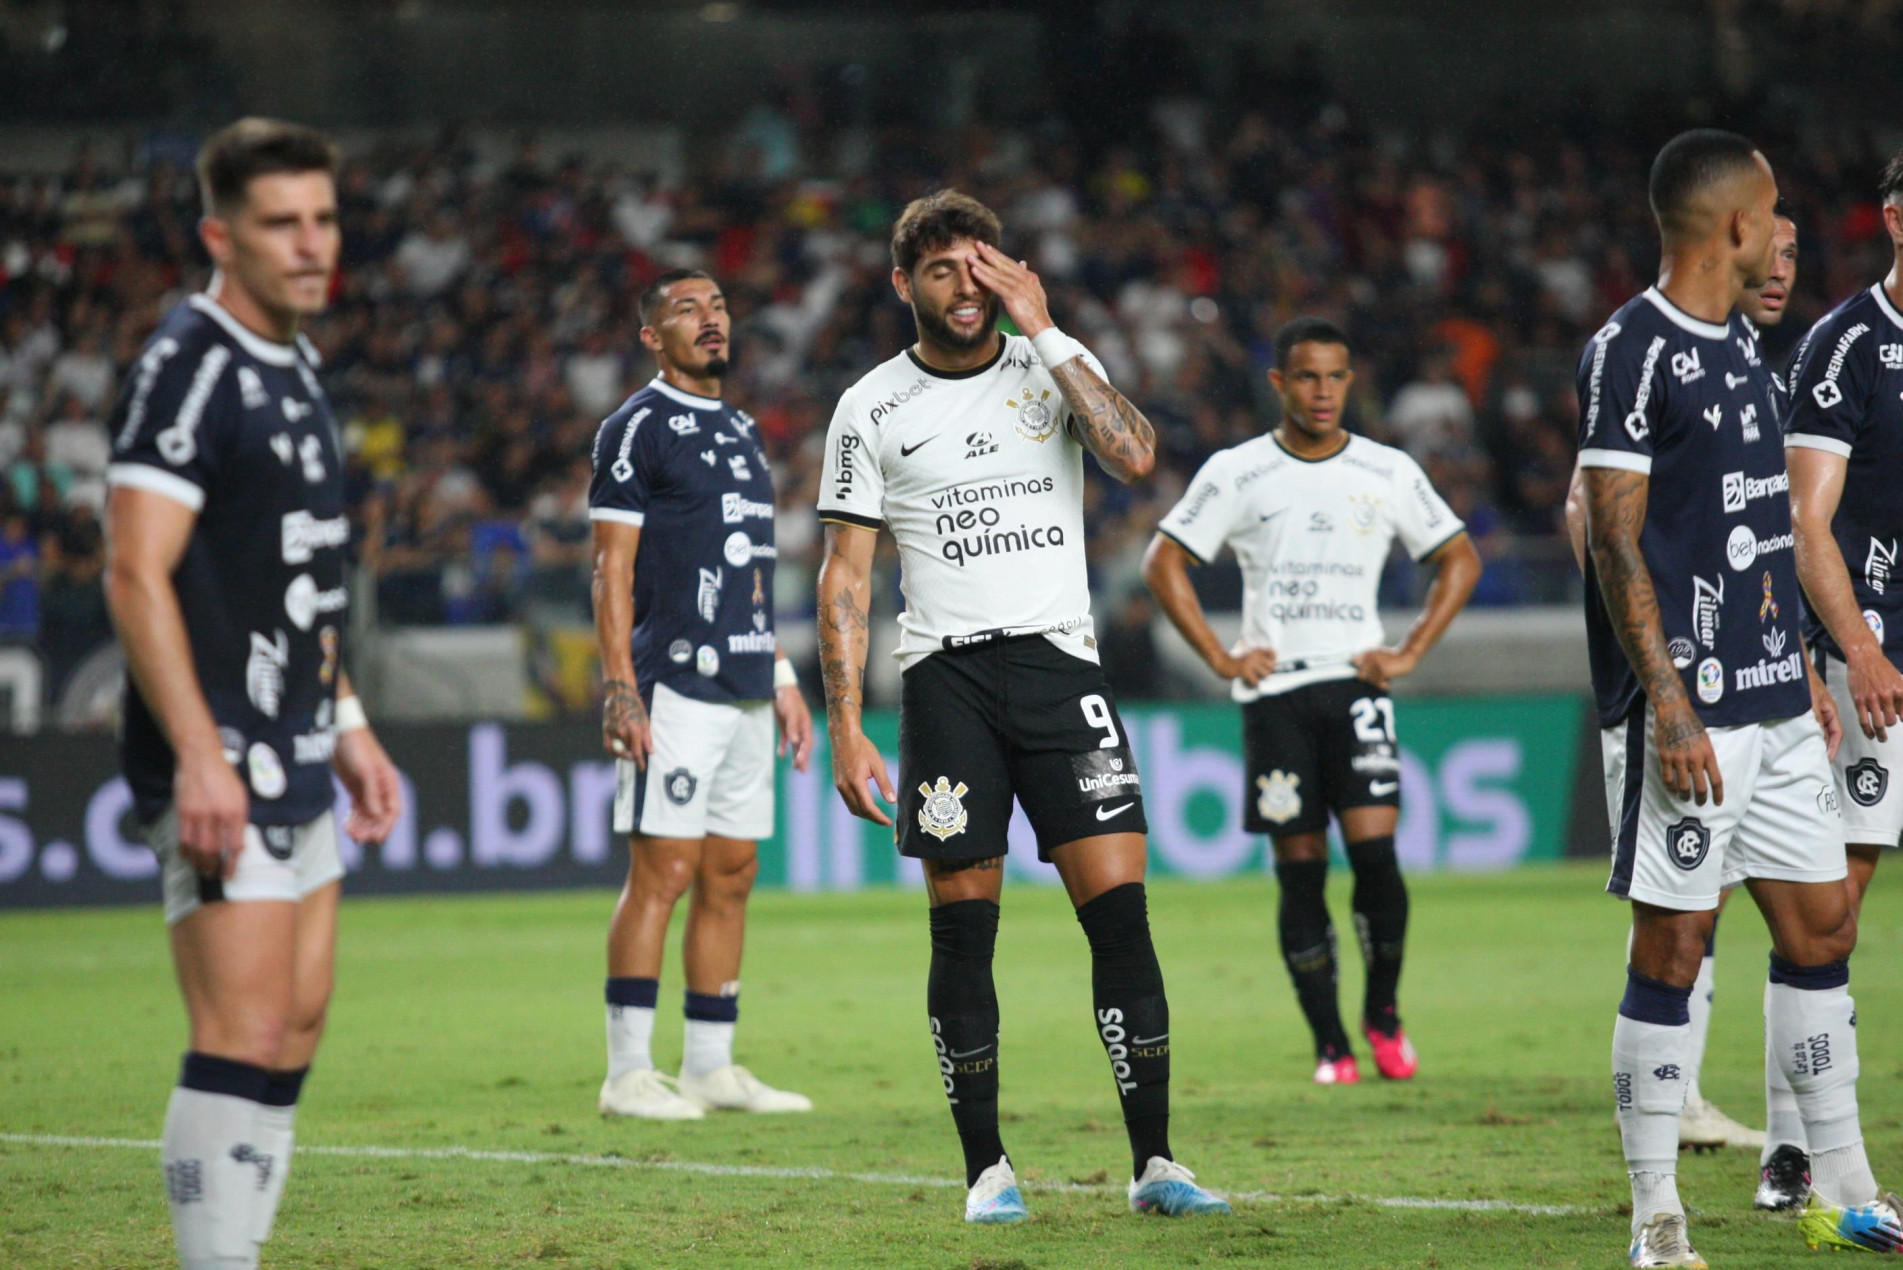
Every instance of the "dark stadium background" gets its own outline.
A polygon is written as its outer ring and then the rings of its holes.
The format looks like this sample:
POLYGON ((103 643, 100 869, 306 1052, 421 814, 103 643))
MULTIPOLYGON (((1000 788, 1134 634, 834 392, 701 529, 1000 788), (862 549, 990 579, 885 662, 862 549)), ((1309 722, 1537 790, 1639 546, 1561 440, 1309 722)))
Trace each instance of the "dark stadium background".
MULTIPOLYGON (((1903 140, 1893 107, 1903 7, 1843 0, 1467 3, 572 3, 3 0, 0 19, 0 679, 15 737, 0 744, 0 906, 145 897, 151 883, 120 872, 109 731, 121 672, 100 589, 105 417, 120 377, 162 311, 204 280, 189 159, 207 131, 242 113, 270 113, 330 128, 344 145, 345 258, 332 311, 312 328, 349 446, 356 549, 353 674, 438 819, 413 825, 418 883, 544 885, 615 877, 584 821, 574 764, 598 763, 586 575, 585 458, 599 418, 652 370, 639 354, 632 299, 661 268, 697 263, 724 281, 737 324, 730 397, 760 420, 780 488, 778 621, 809 683, 818 445, 839 391, 912 337, 886 279, 885 233, 909 197, 954 184, 1002 211, 1010 248, 1042 271, 1060 320, 1160 426, 1158 476, 1134 491, 1093 476, 1087 503, 1098 628, 1119 694, 1221 758, 1219 690, 1157 620, 1136 568, 1153 526, 1203 458, 1274 423, 1263 375, 1276 327, 1300 312, 1333 316, 1353 334, 1359 368, 1350 424, 1416 455, 1468 524, 1489 567, 1481 590, 1402 708, 1443 713, 1408 797, 1437 807, 1411 862, 1466 867, 1598 850, 1603 823, 1586 714, 1577 582, 1559 527, 1576 426, 1571 374, 1580 343, 1653 274, 1657 252, 1642 189, 1651 153, 1680 127, 1714 123, 1748 132, 1771 156, 1801 236, 1800 287, 1769 345, 1776 360, 1831 303, 1882 272, 1889 252, 1871 191, 1880 161, 1903 140), (492 721, 506 724, 509 753, 543 754, 574 806, 556 840, 478 879, 466 758, 492 721), (1465 751, 1460 775, 1443 753, 1467 736, 1513 748, 1465 751)), ((876 843, 813 811, 814 887, 877 881, 876 843)), ((1215 774, 1182 814, 1202 843, 1229 812, 1215 774)), ((1403 613, 1424 582, 1399 558, 1383 579, 1383 603, 1403 613)), ((1234 609, 1235 571, 1218 565, 1199 580, 1213 609, 1234 609)), ((527 793, 504 809, 503 833, 530 833, 535 805, 527 793)), ((896 559, 886 555, 875 620, 897 612, 896 559)), ((891 704, 892 673, 873 672, 874 703, 891 704)), ((781 842, 778 879, 801 884, 781 842)))

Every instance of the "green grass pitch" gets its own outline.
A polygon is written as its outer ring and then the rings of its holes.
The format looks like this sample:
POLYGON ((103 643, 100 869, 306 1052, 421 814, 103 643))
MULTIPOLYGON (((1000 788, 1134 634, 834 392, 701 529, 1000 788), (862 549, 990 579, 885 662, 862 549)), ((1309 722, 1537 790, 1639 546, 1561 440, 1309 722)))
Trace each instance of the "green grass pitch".
MULTIPOLYGON (((956 1270, 1075 1266, 1487 1267, 1623 1265, 1626 1196, 1607 1090, 1610 1023, 1622 982, 1623 908, 1600 894, 1601 869, 1566 865, 1499 875, 1418 877, 1403 1010, 1423 1057, 1415 1082, 1320 1090, 1308 1083, 1308 1043, 1274 947, 1272 883, 1158 884, 1151 911, 1173 1005, 1176 1154, 1215 1189, 1254 1193, 1231 1218, 1175 1223, 1126 1212, 1127 1155, 1107 1066, 1090 1027, 1087 948, 1061 894, 1021 886, 1007 893, 998 955, 1005 1138, 1031 1190, 1032 1221, 1014 1229, 963 1226, 957 1145, 936 1076, 922 1005, 927 945, 922 895, 759 896, 753 910, 738 1057, 769 1080, 811 1094, 815 1114, 664 1125, 601 1121, 593 1106, 603 1067, 601 956, 611 897, 603 893, 357 901, 345 905, 337 1001, 300 1119, 299 1155, 267 1267, 922 1266, 956 1270), (1405 1198, 1564 1206, 1557 1212, 1410 1207, 1378 1201, 1405 1198), (829 1170, 857 1177, 709 1174, 682 1164, 829 1170), (510 1153, 503 1159, 415 1154, 443 1147, 510 1153), (356 1147, 398 1148, 401 1154, 320 1153, 356 1147)), ((0 1212, 0 1266, 162 1268, 172 1257, 154 1150, 25 1142, 22 1134, 154 1140, 184 1034, 157 909, 0 916, 0 1212)), ((1903 979, 1895 973, 1902 934, 1894 864, 1877 877, 1853 980, 1862 1019, 1864 1121, 1880 1179, 1903 1182, 1903 979)), ((1696 1244, 1718 1270, 1791 1266, 1809 1258, 1790 1221, 1753 1213, 1754 1155, 1681 1157, 1696 1244)), ((1740 904, 1721 930, 1718 1002, 1705 1088, 1740 1119, 1761 1123, 1759 1008, 1766 941, 1757 915, 1740 904)), ((679 1017, 665 1009, 656 1042, 664 1067, 679 1056, 679 1017)), ((1345 936, 1345 1003, 1359 1006, 1359 968, 1345 936)), ((1346 879, 1338 874, 1330 897, 1347 936, 1346 879)), ((670 962, 663 1002, 678 1001, 679 961, 670 962)))

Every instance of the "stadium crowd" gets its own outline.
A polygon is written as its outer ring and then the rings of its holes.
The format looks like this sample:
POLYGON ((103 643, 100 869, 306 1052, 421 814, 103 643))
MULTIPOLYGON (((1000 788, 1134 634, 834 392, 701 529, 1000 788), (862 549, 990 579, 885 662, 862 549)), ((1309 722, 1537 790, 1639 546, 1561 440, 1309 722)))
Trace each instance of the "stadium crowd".
MULTIPOLYGON (((647 279, 668 266, 702 266, 723 282, 735 317, 737 354, 728 396, 756 416, 778 468, 781 613, 811 613, 819 446, 838 392, 912 338, 888 280, 887 232, 907 198, 946 184, 968 190, 1003 213, 1010 248, 1043 273, 1056 313, 1160 427, 1158 478, 1136 490, 1093 477, 1088 500, 1094 587, 1112 628, 1149 622, 1137 564, 1155 523, 1205 457, 1273 422, 1264 377, 1276 328, 1299 312, 1331 316, 1354 335, 1358 368, 1350 425, 1415 454, 1471 528, 1489 567, 1475 604, 1563 600, 1574 583, 1558 528, 1574 445, 1573 370, 1579 347, 1610 311, 1651 280, 1655 250, 1642 190, 1652 139, 1566 121, 1519 140, 1373 135, 1329 100, 1295 114, 1249 113, 1219 124, 1193 102, 1160 102, 1148 132, 1085 160, 1058 125, 925 136, 905 127, 842 136, 813 122, 793 99, 758 107, 719 144, 698 145, 682 179, 544 152, 525 135, 510 160, 489 164, 455 131, 423 147, 392 143, 351 151, 340 189, 346 254, 333 306, 312 328, 350 453, 359 556, 385 623, 586 622, 588 452, 599 420, 649 373, 632 302, 647 279)), ((165 308, 205 279, 192 174, 176 165, 82 150, 63 177, 0 179, 0 638, 41 647, 54 681, 109 633, 98 586, 107 417, 120 376, 165 308)), ((1856 139, 1773 153, 1804 251, 1798 291, 1772 346, 1779 358, 1830 302, 1871 277, 1885 244, 1870 186, 1876 148, 1856 139)), ((1384 598, 1411 599, 1412 573, 1397 561, 1384 598)))

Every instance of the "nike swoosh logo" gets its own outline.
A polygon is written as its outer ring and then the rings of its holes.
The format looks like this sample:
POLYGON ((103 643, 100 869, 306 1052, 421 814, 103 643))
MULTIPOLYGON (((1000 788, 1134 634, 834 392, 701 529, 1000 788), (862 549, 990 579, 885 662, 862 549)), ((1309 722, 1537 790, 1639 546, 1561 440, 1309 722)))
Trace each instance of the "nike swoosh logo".
POLYGON ((1096 820, 1105 821, 1118 815, 1134 806, 1134 802, 1121 805, 1113 809, 1099 807, 1096 812, 1096 820))
POLYGON ((1288 509, 1284 508, 1275 512, 1259 516, 1259 523, 1267 523, 1284 514, 1288 509))
POLYGON ((1368 789, 1372 795, 1383 796, 1395 792, 1399 789, 1399 781, 1389 782, 1370 782, 1368 789))
POLYGON ((1152 1038, 1131 1038, 1131 1045, 1148 1045, 1163 1041, 1168 1039, 1169 1034, 1165 1033, 1152 1038))
POLYGON ((908 457, 917 450, 930 443, 936 437, 929 437, 924 440, 916 444, 909 447, 901 445, 901 457, 908 457))
POLYGON ((990 1050, 991 1046, 987 1045, 963 1052, 947 1051, 948 1057, 954 1060, 959 1060, 982 1054, 990 1050))

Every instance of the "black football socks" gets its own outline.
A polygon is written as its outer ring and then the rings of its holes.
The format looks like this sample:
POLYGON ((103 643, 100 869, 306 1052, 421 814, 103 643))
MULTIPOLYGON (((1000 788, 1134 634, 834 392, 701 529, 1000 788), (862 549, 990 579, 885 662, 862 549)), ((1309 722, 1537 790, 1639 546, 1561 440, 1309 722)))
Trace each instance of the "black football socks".
POLYGON ((1345 850, 1355 878, 1352 899, 1353 919, 1362 950, 1366 974, 1363 1020, 1368 1027, 1390 1037, 1398 1033, 1397 993, 1402 967, 1409 908, 1408 895, 1398 862, 1392 835, 1349 844, 1345 850))
POLYGON ((1145 885, 1141 883, 1130 883, 1111 889, 1079 907, 1076 912, 1092 950, 1095 1023, 1119 1091, 1133 1158, 1133 1177, 1142 1175, 1151 1157, 1172 1158, 1168 1142, 1170 1058, 1169 1015, 1162 976, 1148 927, 1145 885))
POLYGON ((996 902, 975 899, 942 904, 930 910, 932 953, 927 991, 929 1015, 938 1066, 965 1157, 968 1187, 1005 1155, 998 1128, 998 1051, 999 1015, 992 965, 1000 909, 996 902))
POLYGON ((1313 1033, 1317 1056, 1332 1061, 1349 1055, 1352 1051, 1340 1018, 1337 1000, 1337 940, 1325 902, 1325 885, 1328 866, 1326 860, 1277 861, 1276 870, 1281 890, 1278 918, 1280 945, 1303 1013, 1313 1033))

